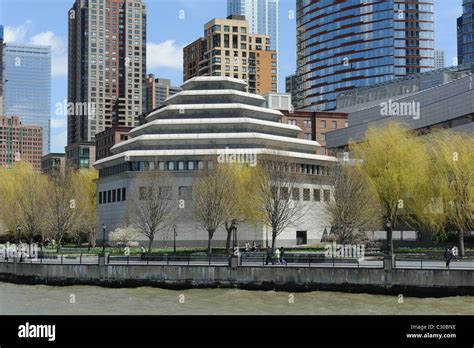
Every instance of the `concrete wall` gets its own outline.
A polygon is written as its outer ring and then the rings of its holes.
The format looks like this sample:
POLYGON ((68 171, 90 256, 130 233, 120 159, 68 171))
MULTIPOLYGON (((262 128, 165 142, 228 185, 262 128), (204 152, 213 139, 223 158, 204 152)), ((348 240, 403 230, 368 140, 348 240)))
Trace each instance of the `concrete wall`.
POLYGON ((391 295, 422 296, 436 297, 441 296, 474 295, 474 272, 457 270, 398 270, 386 271, 379 269, 311 268, 259 267, 239 267, 235 269, 223 266, 181 266, 109 265, 105 266, 91 265, 48 265, 0 263, 0 281, 31 284, 68 285, 80 284, 119 287, 153 286, 173 289, 229 287, 234 288, 267 290, 304 291, 319 290, 387 294, 391 295))
MULTIPOLYGON (((301 210, 294 222, 281 232, 277 239, 278 246, 293 246, 297 244, 297 231, 307 231, 307 244, 319 243, 325 231, 330 232, 331 228, 328 217, 324 212, 324 202, 314 202, 313 189, 321 189, 321 201, 323 197, 323 190, 330 190, 332 195, 332 188, 329 184, 329 178, 324 176, 308 176, 308 181, 300 184, 300 201, 297 208, 301 210), (303 188, 310 188, 310 202, 303 201, 303 188)), ((173 187, 173 198, 176 202, 176 215, 164 230, 156 236, 154 246, 171 247, 173 243, 173 224, 176 224, 177 238, 177 245, 189 247, 207 247, 208 234, 198 223, 193 216, 194 204, 192 198, 185 201, 185 209, 178 209, 178 187, 183 186, 191 188, 195 181, 196 172, 173 172, 173 178, 176 182, 173 187)), ((134 172, 128 172, 120 175, 101 179, 97 181, 97 192, 126 188, 127 198, 126 202, 117 202, 97 205, 98 221, 97 237, 100 245, 102 242, 102 224, 106 223, 106 239, 108 239, 108 234, 117 228, 125 226, 130 205, 133 201, 134 192, 140 186, 146 186, 134 172)), ((243 247, 246 242, 254 242, 265 247, 268 234, 268 240, 271 244, 271 228, 266 227, 261 224, 257 225, 246 223, 240 223, 238 229, 239 246, 243 247)), ((218 247, 225 246, 227 235, 225 228, 221 227, 213 236, 213 246, 218 247)), ((139 243, 147 244, 148 239, 144 236, 139 236, 139 243)))

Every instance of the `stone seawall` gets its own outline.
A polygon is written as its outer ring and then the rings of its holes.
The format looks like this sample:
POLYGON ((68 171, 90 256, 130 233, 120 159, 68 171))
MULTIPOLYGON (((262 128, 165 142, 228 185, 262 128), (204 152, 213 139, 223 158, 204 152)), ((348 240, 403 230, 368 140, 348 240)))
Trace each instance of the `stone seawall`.
POLYGON ((173 289, 208 288, 237 288, 251 290, 269 290, 298 292, 319 290, 394 295, 402 294, 406 296, 433 297, 464 295, 474 295, 474 272, 465 270, 396 270, 386 271, 382 269, 352 268, 242 267, 235 268, 220 266, 177 266, 135 265, 52 265, 9 263, 0 263, 0 281, 23 284, 70 285, 93 285, 109 287, 128 287, 151 286, 173 289))

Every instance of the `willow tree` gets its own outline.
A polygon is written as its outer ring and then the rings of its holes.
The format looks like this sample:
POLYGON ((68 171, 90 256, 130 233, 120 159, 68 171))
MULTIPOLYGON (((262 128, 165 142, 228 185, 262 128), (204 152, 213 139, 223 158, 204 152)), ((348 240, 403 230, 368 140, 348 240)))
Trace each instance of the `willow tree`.
POLYGON ((231 251, 231 243, 233 222, 246 222, 254 225, 258 219, 257 212, 251 204, 255 199, 255 190, 253 178, 256 169, 246 164, 233 163, 235 164, 228 164, 227 172, 231 180, 230 188, 233 190, 230 194, 233 201, 231 204, 232 208, 229 212, 225 222, 225 226, 227 234, 226 243, 226 249, 229 254, 231 251))
POLYGON ((464 241, 464 233, 474 228, 474 137, 468 134, 456 133, 448 131, 442 131, 433 136, 433 143, 432 150, 433 158, 432 181, 438 189, 441 207, 438 211, 439 225, 448 230, 457 231, 460 255, 464 256, 465 252, 464 241))
POLYGON ((238 191, 235 176, 232 172, 232 167, 228 164, 219 164, 213 169, 203 171, 196 181, 193 194, 194 204, 194 215, 199 225, 208 232, 208 245, 207 250, 208 254, 212 254, 212 239, 217 229, 221 227, 234 216, 239 216, 238 200, 235 195, 238 191))
POLYGON ((393 230, 396 225, 404 219, 408 220, 417 215, 422 217, 426 208, 433 197, 433 193, 429 190, 430 166, 430 160, 424 140, 408 130, 405 126, 395 122, 391 122, 384 127, 373 127, 368 130, 365 136, 365 140, 359 143, 351 143, 350 148, 356 159, 356 167, 366 178, 379 203, 382 220, 386 223, 387 239, 390 255, 394 255, 393 230))
POLYGON ((27 233, 28 239, 28 243, 31 247, 34 237, 41 235, 45 227, 47 215, 47 210, 45 206, 47 199, 47 194, 49 187, 48 181, 46 176, 34 170, 30 164, 25 163, 21 163, 13 166, 11 175, 15 183, 14 185, 17 189, 13 196, 11 203, 14 208, 14 216, 18 224, 22 226, 27 233))

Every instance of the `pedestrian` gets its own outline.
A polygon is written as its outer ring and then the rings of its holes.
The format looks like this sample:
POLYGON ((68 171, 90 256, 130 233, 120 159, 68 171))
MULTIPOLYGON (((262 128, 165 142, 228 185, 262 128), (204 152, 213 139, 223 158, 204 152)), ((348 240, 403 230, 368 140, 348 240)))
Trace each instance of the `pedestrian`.
POLYGON ((285 251, 283 245, 280 249, 280 263, 286 265, 287 265, 287 262, 285 258, 284 259, 284 255, 285 251))
POLYGON ((450 248, 446 248, 444 255, 444 257, 446 260, 446 268, 450 268, 449 267, 452 257, 453 256, 451 251, 450 248))
POLYGON ((453 246, 451 248, 452 259, 453 257, 457 263, 459 261, 457 257, 458 251, 457 247, 453 246))
POLYGON ((144 261, 145 259, 145 251, 146 251, 143 245, 141 245, 141 261, 144 261))
POLYGON ((250 251, 250 244, 251 243, 247 242, 245 244, 245 251, 248 252, 250 251))
POLYGON ((275 253, 275 257, 277 264, 280 264, 280 250, 277 248, 276 247, 275 253))
POLYGON ((272 256, 272 251, 270 247, 268 245, 266 253, 266 261, 265 265, 268 265, 269 261, 272 263, 273 266, 274 262, 272 256))

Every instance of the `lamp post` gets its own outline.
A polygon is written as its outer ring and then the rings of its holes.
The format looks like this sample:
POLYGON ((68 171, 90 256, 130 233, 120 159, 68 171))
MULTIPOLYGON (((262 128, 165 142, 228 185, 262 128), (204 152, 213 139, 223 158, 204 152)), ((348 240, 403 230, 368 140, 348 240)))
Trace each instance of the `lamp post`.
POLYGON ((173 234, 174 238, 173 249, 173 254, 176 254, 176 239, 177 235, 176 228, 176 224, 174 224, 173 227, 173 234))
POLYGON ((234 219, 232 222, 233 238, 234 249, 234 253, 239 250, 238 247, 238 240, 237 233, 238 225, 238 221, 234 219))
POLYGON ((105 237, 106 227, 107 227, 105 223, 102 224, 103 234, 103 242, 102 255, 105 256, 105 237))
MULTIPOLYGON (((20 252, 21 235, 21 230, 22 230, 20 225, 17 225, 16 232, 17 230, 17 245, 16 247, 17 253, 16 257, 18 257, 18 255, 20 252)), ((22 260, 22 256, 21 254, 20 263, 22 260)))

